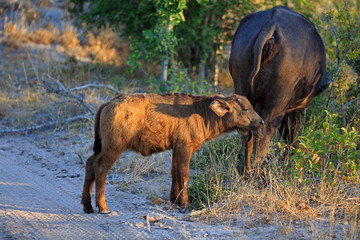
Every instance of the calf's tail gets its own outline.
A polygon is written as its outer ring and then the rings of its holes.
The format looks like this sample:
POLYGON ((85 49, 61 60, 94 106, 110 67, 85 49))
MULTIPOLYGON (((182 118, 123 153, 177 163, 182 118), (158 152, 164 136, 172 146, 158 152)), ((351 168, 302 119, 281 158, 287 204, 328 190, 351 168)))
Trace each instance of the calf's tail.
POLYGON ((99 130, 100 116, 103 109, 106 105, 107 104, 102 104, 97 111, 95 118, 94 127, 95 134, 95 138, 93 147, 93 151, 95 155, 100 153, 102 148, 101 138, 100 138, 99 134, 99 130))
MULTIPOLYGON (((94 127, 95 134, 95 138, 93 147, 93 151, 95 155, 99 154, 101 152, 102 148, 101 138, 99 134, 99 129, 100 119, 101 113, 104 107, 108 105, 109 102, 107 102, 100 106, 96 113, 94 127)), ((112 100, 120 98, 124 96, 124 94, 120 93, 116 95, 112 100)))

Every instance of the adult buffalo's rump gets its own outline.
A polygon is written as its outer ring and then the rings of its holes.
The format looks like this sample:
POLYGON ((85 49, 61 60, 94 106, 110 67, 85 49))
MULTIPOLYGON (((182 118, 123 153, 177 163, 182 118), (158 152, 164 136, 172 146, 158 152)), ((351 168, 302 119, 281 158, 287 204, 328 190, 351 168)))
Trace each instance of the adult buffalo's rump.
POLYGON ((280 126, 284 138, 291 142, 294 140, 294 134, 299 125, 298 115, 302 115, 303 109, 312 99, 316 95, 328 85, 324 77, 326 69, 326 62, 325 49, 321 38, 312 23, 301 15, 286 7, 276 7, 272 9, 251 14, 242 20, 236 32, 233 40, 229 64, 230 73, 233 79, 236 94, 245 95, 265 122, 265 129, 258 133, 258 137, 254 140, 254 135, 251 131, 244 134, 245 142, 245 173, 251 172, 250 158, 253 151, 253 141, 256 145, 254 166, 257 170, 263 162, 270 139, 280 126), (284 125, 290 125, 293 131, 289 131, 284 125))

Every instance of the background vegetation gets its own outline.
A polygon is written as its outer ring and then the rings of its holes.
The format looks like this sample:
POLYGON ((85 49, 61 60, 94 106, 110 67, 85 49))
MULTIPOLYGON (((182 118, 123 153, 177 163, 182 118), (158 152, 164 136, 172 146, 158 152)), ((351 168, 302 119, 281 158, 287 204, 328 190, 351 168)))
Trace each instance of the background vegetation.
MULTIPOLYGON (((4 1, 0 14, 3 27, 1 35, 0 94, 0 135, 12 133, 24 133, 48 127, 77 129, 92 134, 92 119, 97 107, 118 92, 128 92, 144 91, 160 93, 169 92, 184 92, 196 94, 233 93, 232 81, 228 73, 227 64, 232 37, 241 19, 247 14, 279 5, 286 5, 306 16, 314 23, 324 41, 327 52, 327 71, 332 83, 329 89, 313 100, 307 110, 299 139, 301 147, 291 150, 277 135, 273 140, 267 159, 267 171, 268 187, 259 189, 257 179, 245 179, 236 171, 242 156, 241 139, 236 135, 230 135, 207 144, 193 156, 192 167, 195 171, 189 184, 189 191, 193 209, 205 208, 197 218, 207 221, 256 216, 264 223, 276 222, 291 227, 293 220, 302 220, 307 223, 317 219, 325 219, 331 229, 335 229, 336 223, 347 222, 344 232, 349 238, 359 237, 360 210, 360 104, 360 6, 357 0, 326 0, 258 1, 238 0, 218 1, 196 0, 131 0, 87 1, 81 0, 59 1, 65 13, 59 16, 57 21, 45 21, 42 11, 51 5, 52 1, 40 0, 35 1, 4 1)), ((290 227, 283 231, 291 231, 290 227)))

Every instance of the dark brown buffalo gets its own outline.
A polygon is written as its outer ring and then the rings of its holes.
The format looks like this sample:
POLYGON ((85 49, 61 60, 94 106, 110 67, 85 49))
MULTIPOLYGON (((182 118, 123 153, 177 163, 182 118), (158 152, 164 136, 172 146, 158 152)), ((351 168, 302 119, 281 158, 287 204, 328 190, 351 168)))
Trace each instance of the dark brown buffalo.
POLYGON ((276 7, 272 9, 251 14, 242 19, 233 39, 229 65, 230 72, 234 82, 235 92, 248 98, 254 108, 265 121, 265 129, 257 133, 254 141, 254 132, 250 131, 244 135, 245 148, 244 165, 244 173, 250 173, 252 168, 250 163, 251 153, 255 153, 254 169, 259 170, 264 160, 270 139, 279 127, 285 139, 292 143, 299 126, 299 118, 302 114, 304 108, 312 99, 316 95, 327 87, 328 81, 324 77, 326 69, 326 62, 325 49, 321 38, 312 23, 301 15, 286 7, 276 7), (255 140, 255 150, 253 149, 255 140))
POLYGON ((171 149, 173 150, 172 169, 172 185, 169 199, 184 208, 188 203, 188 198, 186 184, 189 178, 189 164, 191 155, 205 142, 217 137, 222 133, 234 130, 244 130, 248 131, 259 127, 264 123, 245 97, 234 95, 228 98, 218 97, 203 97, 184 94, 170 94, 161 96, 153 94, 134 94, 132 95, 120 95, 101 106, 97 112, 95 120, 95 131, 94 154, 87 160, 85 178, 82 196, 82 201, 84 212, 89 213, 93 212, 91 201, 92 189, 95 181, 95 201, 100 213, 109 213, 105 200, 105 182, 107 174, 119 156, 124 150, 129 149, 140 153, 145 156, 171 149))

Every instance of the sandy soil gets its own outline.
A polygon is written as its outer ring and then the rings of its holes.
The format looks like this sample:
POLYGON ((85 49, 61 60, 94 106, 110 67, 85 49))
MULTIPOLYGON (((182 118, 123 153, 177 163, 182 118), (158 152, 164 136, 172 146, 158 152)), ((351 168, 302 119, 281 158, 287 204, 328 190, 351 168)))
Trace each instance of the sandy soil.
MULTIPOLYGON (((167 197, 171 181, 168 166, 158 172, 153 171, 141 180, 135 180, 131 183, 120 188, 113 180, 106 187, 107 204, 112 211, 110 215, 92 214, 84 214, 80 202, 84 173, 84 156, 90 153, 86 146, 91 147, 91 137, 64 132, 59 133, 46 133, 24 137, 18 136, 0 137, 0 238, 33 239, 126 239, 134 238, 139 239, 216 239, 220 238, 225 239, 255 237, 248 233, 245 226, 231 226, 227 223, 215 224, 207 224, 192 221, 189 213, 180 213, 178 209, 172 208, 166 200, 157 206, 150 200, 156 196, 163 198, 167 197), (148 216, 151 221, 153 217, 157 222, 147 222, 143 216, 148 216)), ((130 178, 131 174, 118 173, 113 169, 107 179, 116 179, 121 182, 121 178, 130 178)), ((135 154, 125 153, 123 159, 135 157, 135 154)), ((169 158, 169 153, 163 153, 164 158, 169 158)))

